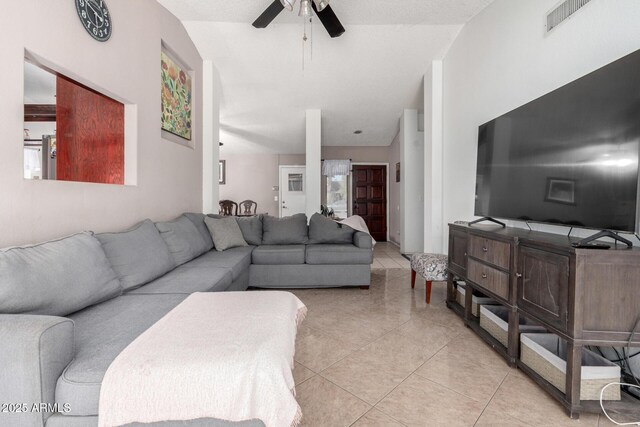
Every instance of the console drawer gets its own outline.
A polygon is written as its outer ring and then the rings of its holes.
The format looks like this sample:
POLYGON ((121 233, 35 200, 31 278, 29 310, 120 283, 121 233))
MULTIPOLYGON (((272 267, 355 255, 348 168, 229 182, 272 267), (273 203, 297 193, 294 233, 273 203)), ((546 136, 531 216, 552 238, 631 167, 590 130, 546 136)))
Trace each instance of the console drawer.
POLYGON ((496 295, 508 301, 509 299, 509 274, 472 259, 468 259, 467 270, 467 275, 469 280, 481 286, 496 295))
POLYGON ((510 243, 491 239, 479 236, 471 235, 469 243, 469 255, 478 259, 489 263, 504 269, 510 269, 510 243))

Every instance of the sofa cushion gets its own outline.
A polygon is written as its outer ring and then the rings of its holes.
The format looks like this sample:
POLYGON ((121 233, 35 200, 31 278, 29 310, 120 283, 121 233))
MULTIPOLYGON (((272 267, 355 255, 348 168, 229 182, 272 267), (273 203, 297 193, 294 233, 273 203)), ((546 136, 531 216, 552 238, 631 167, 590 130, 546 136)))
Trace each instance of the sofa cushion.
POLYGON ((152 325, 185 299, 188 295, 165 294, 163 295, 124 295, 101 304, 91 307, 69 316, 75 323, 75 358, 66 368, 57 383, 55 397, 58 404, 68 403, 71 411, 65 415, 97 415, 101 383, 107 369, 112 362, 125 347, 152 325))
POLYGON ((201 213, 184 213, 183 215, 193 222, 205 242, 205 252, 213 249, 214 245, 209 231, 204 222, 205 215, 201 213))
POLYGON ((234 282, 248 269, 251 263, 251 256, 254 246, 245 246, 230 249, 223 252, 212 251, 208 252, 193 260, 183 265, 184 268, 216 267, 228 268, 232 270, 232 278, 234 282))
POLYGON ((104 233, 96 235, 114 269, 118 275, 125 291, 138 287, 162 275, 175 268, 176 264, 158 230, 151 220, 147 219, 128 231, 109 233, 104 233))
POLYGON ((165 293, 186 294, 190 294, 196 292, 210 292, 225 291, 232 284, 232 270, 229 268, 210 266, 204 266, 200 268, 187 268, 180 266, 174 270, 155 280, 141 287, 129 292, 129 294, 161 294, 165 293))
POLYGON ((373 240, 370 234, 360 231, 356 231, 353 237, 353 244, 358 247, 364 249, 373 249, 373 240))
POLYGON ((228 217, 217 219, 208 217, 205 218, 205 222, 211 234, 216 251, 224 251, 231 248, 238 247, 247 246, 247 243, 244 239, 240 228, 234 217, 228 217))
POLYGON ((207 251, 207 244, 201 236, 200 233, 192 221, 185 216, 181 216, 174 220, 167 222, 159 222, 155 224, 171 253, 176 265, 181 265, 193 259, 207 251))
POLYGON ((305 244, 308 240, 307 232, 307 218, 305 214, 298 214, 288 217, 278 218, 267 215, 263 216, 263 231, 262 244, 269 245, 305 244))
POLYGON ((321 244, 328 243, 337 244, 352 243, 355 230, 348 226, 340 224, 335 221, 325 217, 321 214, 315 213, 311 218, 309 222, 309 243, 314 244, 321 244))
POLYGON ((63 316, 122 294, 122 287, 98 240, 90 232, 86 232, 32 246, 11 248, 0 251, 0 313, 11 314, 38 314, 63 316))
POLYGON ((288 265, 305 264, 305 245, 262 245, 254 249, 252 256, 252 264, 278 265, 288 265))
POLYGON ((322 264, 371 264, 373 260, 373 252, 369 249, 362 249, 357 247, 352 244, 313 244, 306 247, 306 263, 319 265, 322 264))
POLYGON ((262 241, 263 230, 262 215, 247 217, 237 217, 235 218, 241 230, 244 240, 250 245, 260 245, 262 241))

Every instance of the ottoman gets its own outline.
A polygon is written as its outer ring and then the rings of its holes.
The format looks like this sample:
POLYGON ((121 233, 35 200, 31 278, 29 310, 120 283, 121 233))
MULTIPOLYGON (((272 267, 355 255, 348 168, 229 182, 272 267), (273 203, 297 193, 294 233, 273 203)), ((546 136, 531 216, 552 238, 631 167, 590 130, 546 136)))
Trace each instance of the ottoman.
POLYGON ((432 281, 443 281, 447 280, 447 271, 448 259, 447 255, 431 253, 419 253, 411 255, 410 263, 412 272, 411 275, 411 284, 412 288, 415 288, 415 283, 416 273, 421 275, 426 280, 426 303, 430 304, 432 281))

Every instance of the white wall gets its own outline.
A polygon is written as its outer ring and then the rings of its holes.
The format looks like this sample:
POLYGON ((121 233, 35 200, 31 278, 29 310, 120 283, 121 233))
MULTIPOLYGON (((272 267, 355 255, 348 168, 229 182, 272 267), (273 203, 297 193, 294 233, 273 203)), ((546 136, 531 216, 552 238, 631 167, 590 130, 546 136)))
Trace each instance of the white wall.
POLYGON ((400 134, 398 133, 389 147, 388 155, 389 161, 389 209, 389 240, 399 245, 400 244, 401 230, 400 223, 401 207, 400 202, 401 182, 396 182, 396 163, 400 162, 400 134))
POLYGON ((400 249, 402 253, 423 252, 424 208, 424 132, 419 131, 418 110, 405 109, 401 118, 400 133, 401 185, 400 204, 401 208, 400 221, 400 249))
MULTIPOLYGON (((640 2, 636 0, 593 0, 550 34, 544 35, 544 18, 547 12, 557 4, 557 0, 497 0, 466 24, 444 58, 444 152, 443 175, 444 200, 443 211, 443 246, 446 250, 446 224, 455 220, 473 219, 478 126, 640 48, 640 2)), ((540 229, 566 231, 557 227, 531 225, 540 229)))
POLYGON ((443 149, 442 126, 443 74, 443 65, 442 60, 434 60, 430 69, 424 76, 424 235, 423 252, 428 253, 441 253, 443 249, 442 238, 443 227, 442 222, 442 205, 443 201, 442 182, 442 167, 443 149))
POLYGON ((308 218, 320 210, 321 200, 321 147, 322 137, 321 139, 322 113, 320 109, 310 109, 306 111, 306 182, 305 186, 306 204, 306 213, 308 218))
POLYGON ((202 183, 203 187, 203 212, 218 212, 219 190, 220 120, 220 103, 221 85, 218 71, 212 61, 208 60, 203 62, 203 157, 202 161, 203 167, 202 183))
POLYGON ((0 20, 0 35, 2 54, 0 70, 4 83, 0 100, 0 229, 0 247, 39 241, 86 229, 100 231, 121 229, 147 217, 157 220, 169 219, 184 211, 200 211, 202 207, 202 59, 181 24, 154 0, 110 0, 109 5, 113 26, 113 35, 107 43, 95 42, 85 31, 78 18, 73 1, 39 1, 4 2, 0 20), (22 171, 23 87, 23 65, 25 49, 45 59, 70 77, 126 103, 137 104, 137 186, 106 185, 66 182, 24 180, 22 171), (160 84, 159 59, 162 39, 194 72, 194 96, 193 134, 195 150, 162 139, 160 131, 160 84))
MULTIPOLYGON (((278 196, 278 191, 273 191, 272 188, 279 185, 279 156, 275 154, 230 155, 221 154, 221 159, 226 160, 226 184, 219 186, 220 192, 220 200, 232 200, 238 203, 248 199, 253 200, 258 204, 257 213, 267 213, 273 216, 278 216, 279 203, 274 200, 274 196, 278 196)), ((216 207, 209 212, 218 212, 218 206, 216 201, 216 207)), ((224 154, 224 147, 222 149, 224 154)))

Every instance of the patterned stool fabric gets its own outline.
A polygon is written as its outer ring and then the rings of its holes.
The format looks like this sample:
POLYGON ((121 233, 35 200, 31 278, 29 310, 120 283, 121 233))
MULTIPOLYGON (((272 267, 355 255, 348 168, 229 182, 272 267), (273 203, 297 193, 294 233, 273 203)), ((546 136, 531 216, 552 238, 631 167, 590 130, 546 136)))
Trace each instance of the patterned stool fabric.
POLYGON ((430 302, 431 287, 432 281, 444 281, 448 279, 447 272, 448 259, 447 255, 430 253, 424 253, 422 254, 414 254, 411 256, 410 263, 412 271, 411 280, 412 288, 415 288, 415 279, 416 273, 421 275, 426 280, 426 301, 428 305, 430 302))

